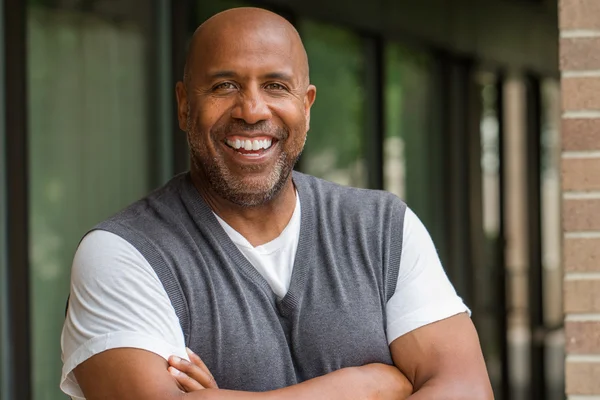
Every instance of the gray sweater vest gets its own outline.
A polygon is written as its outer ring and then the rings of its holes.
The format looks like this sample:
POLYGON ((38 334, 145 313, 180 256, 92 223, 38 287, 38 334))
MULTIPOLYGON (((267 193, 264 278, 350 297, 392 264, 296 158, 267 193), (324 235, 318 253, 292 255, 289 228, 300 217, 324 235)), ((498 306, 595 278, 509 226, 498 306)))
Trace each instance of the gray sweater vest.
POLYGON ((179 318, 187 346, 200 356, 213 374, 220 388, 251 391, 265 391, 287 386, 346 367, 378 362, 392 364, 385 331, 386 323, 385 304, 394 292, 400 263, 405 204, 395 196, 384 192, 344 187, 295 172, 293 178, 302 206, 300 236, 289 291, 283 299, 277 298, 266 281, 240 252, 221 227, 211 210, 198 194, 187 173, 179 175, 164 186, 96 227, 119 235, 136 247, 155 270, 165 289, 179 318))

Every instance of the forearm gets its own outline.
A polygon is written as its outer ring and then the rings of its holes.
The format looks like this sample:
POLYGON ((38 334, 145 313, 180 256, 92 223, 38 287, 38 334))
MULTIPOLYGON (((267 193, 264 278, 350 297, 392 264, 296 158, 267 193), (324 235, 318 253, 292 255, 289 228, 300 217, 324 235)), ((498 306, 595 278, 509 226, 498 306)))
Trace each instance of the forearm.
POLYGON ((319 400, 382 400, 393 399, 404 400, 410 392, 410 388, 400 386, 399 382, 385 382, 380 380, 375 370, 369 370, 362 367, 358 368, 347 368, 291 386, 267 392, 245 392, 216 389, 208 389, 186 394, 184 399, 197 400, 298 400, 302 399, 319 400))
POLYGON ((464 380, 456 379, 447 381, 441 380, 432 380, 427 382, 412 394, 407 400, 428 400, 432 399, 441 400, 494 400, 493 394, 489 385, 481 384, 472 381, 468 382, 464 380))

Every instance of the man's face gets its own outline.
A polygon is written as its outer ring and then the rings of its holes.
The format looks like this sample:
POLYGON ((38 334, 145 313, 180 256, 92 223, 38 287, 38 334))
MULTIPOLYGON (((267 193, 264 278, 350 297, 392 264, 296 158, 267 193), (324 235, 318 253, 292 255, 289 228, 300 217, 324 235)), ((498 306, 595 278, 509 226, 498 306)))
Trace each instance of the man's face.
POLYGON ((275 196, 284 185, 304 146, 309 120, 310 110, 315 94, 314 87, 309 86, 305 71, 297 54, 298 48, 291 45, 289 36, 276 29, 247 29, 243 32, 236 31, 232 28, 226 28, 211 36, 209 43, 202 46, 190 69, 190 76, 183 94, 178 86, 178 99, 180 110, 180 125, 187 133, 193 167, 219 196, 241 206, 256 206, 268 201, 275 196))

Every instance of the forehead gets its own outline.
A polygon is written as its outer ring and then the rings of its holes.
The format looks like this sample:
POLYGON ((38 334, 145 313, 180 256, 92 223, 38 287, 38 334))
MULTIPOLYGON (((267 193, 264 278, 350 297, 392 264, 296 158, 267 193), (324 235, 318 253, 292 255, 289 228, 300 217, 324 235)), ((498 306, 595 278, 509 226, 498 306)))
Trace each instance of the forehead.
POLYGON ((294 39, 287 30, 276 26, 263 26, 259 28, 253 27, 227 26, 204 37, 199 44, 197 61, 193 65, 193 73, 202 76, 207 76, 219 71, 227 70, 242 74, 282 72, 292 75, 298 74, 301 63, 301 57, 294 39))

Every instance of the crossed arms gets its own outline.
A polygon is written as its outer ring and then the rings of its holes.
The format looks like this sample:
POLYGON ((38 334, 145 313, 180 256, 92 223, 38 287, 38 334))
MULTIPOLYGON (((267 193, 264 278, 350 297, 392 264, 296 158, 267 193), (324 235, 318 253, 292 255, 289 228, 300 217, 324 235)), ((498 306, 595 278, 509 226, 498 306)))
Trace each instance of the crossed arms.
MULTIPOLYGON (((403 399, 414 400, 489 400, 493 397, 476 331, 469 317, 463 313, 419 328, 394 340, 390 347, 396 368, 377 364, 344 369, 289 387, 268 392, 258 393, 208 389, 186 393, 180 389, 177 380, 168 370, 168 363, 162 357, 147 351, 128 348, 112 349, 95 355, 73 370, 87 400, 106 399, 127 399, 164 400, 179 399, 202 400, 306 399, 349 400, 403 399)), ((186 370, 182 363, 181 369, 186 370)))
MULTIPOLYGON (((345 369, 286 388, 266 393, 248 393, 209 389, 186 393, 179 388, 177 379, 169 373, 166 358, 173 354, 180 355, 185 343, 175 313, 162 285, 142 256, 121 246, 134 247, 101 231, 93 232, 81 241, 73 264, 71 298, 68 317, 63 332, 63 347, 66 371, 71 371, 87 399, 218 399, 331 399, 381 399, 488 400, 493 398, 476 331, 462 304, 446 277, 430 237, 416 216, 411 220, 406 216, 402 261, 398 281, 398 301, 391 306, 396 294, 388 303, 387 333, 392 341, 390 346, 394 367, 368 365, 345 369), (90 342, 103 339, 107 333, 133 330, 137 333, 118 345, 102 347, 83 363, 70 361, 83 359, 78 349, 90 353, 90 342), (145 347, 148 351, 135 349, 140 334, 156 338, 172 347, 157 346, 145 347)), ((73 377, 66 376, 64 382, 73 381, 73 377)))

